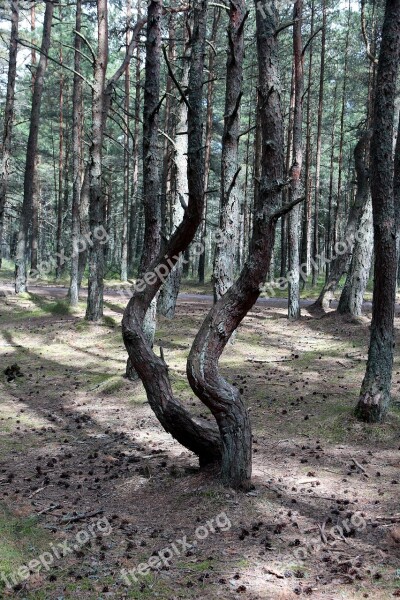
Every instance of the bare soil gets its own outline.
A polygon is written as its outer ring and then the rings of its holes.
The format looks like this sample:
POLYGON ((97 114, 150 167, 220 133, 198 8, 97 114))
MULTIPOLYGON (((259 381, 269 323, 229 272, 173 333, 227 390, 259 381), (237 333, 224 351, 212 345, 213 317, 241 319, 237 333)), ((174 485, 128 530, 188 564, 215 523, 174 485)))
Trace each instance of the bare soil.
MULTIPOLYGON (((77 534, 105 518, 112 528, 110 535, 97 534, 81 547, 10 589, 0 583, 0 597, 38 600, 130 598, 275 599, 306 597, 328 600, 372 598, 378 600, 400 596, 400 412, 396 401, 385 425, 362 425, 352 417, 364 371, 369 333, 369 314, 357 321, 339 319, 334 312, 319 318, 306 313, 297 324, 287 322, 284 308, 257 304, 240 327, 235 341, 224 354, 221 364, 223 374, 240 388, 251 410, 254 438, 254 489, 246 494, 221 487, 215 472, 200 472, 195 457, 177 444, 159 425, 148 404, 141 382, 133 384, 123 377, 126 357, 120 330, 122 303, 114 296, 107 297, 105 320, 96 325, 83 322, 84 305, 71 314, 62 300, 38 295, 0 298, 1 397, 0 408, 0 573, 8 577, 57 543, 74 542, 77 534), (126 585, 120 569, 133 569, 173 543, 177 549, 172 559, 126 585), (179 542, 185 536, 190 547, 179 542)), ((159 320, 156 347, 162 344, 176 394, 197 414, 208 414, 185 382, 185 361, 191 341, 207 310, 207 304, 188 297, 180 301, 175 321, 159 320)), ((399 398, 400 368, 397 352, 393 380, 393 401, 399 398)))

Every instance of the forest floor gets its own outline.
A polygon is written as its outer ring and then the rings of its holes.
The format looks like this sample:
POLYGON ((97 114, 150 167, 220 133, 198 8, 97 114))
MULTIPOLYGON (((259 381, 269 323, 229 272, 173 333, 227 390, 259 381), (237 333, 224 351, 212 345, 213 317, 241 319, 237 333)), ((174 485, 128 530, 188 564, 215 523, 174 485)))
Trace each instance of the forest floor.
MULTIPOLYGON (((342 320, 333 312, 319 319, 305 311, 299 323, 287 323, 285 308, 257 304, 239 328, 235 343, 228 346, 221 361, 221 372, 241 389, 250 407, 254 438, 254 489, 246 494, 221 487, 211 473, 199 472, 196 459, 162 430, 148 404, 142 385, 123 378, 126 356, 119 327, 124 302, 113 295, 106 296, 106 313, 101 324, 84 322, 84 303, 71 312, 63 300, 36 294, 0 297, 0 597, 35 600, 90 599, 202 599, 229 598, 285 600, 301 597, 329 600, 369 598, 379 600, 400 596, 400 403, 395 403, 385 425, 362 425, 352 415, 365 368, 370 314, 356 321, 342 320), (52 565, 30 575, 21 567, 36 559, 52 565), (153 558, 151 570, 140 575, 135 569, 153 558), (121 569, 133 570, 129 586, 122 576, 121 569), (5 585, 14 579, 12 590, 5 585)), ((185 361, 191 342, 207 310, 207 304, 188 297, 180 300, 175 321, 159 320, 155 346, 163 346, 175 392, 195 414, 206 416, 207 411, 194 397, 185 379, 185 361)), ((392 396, 400 398, 400 353, 396 355, 392 396)))

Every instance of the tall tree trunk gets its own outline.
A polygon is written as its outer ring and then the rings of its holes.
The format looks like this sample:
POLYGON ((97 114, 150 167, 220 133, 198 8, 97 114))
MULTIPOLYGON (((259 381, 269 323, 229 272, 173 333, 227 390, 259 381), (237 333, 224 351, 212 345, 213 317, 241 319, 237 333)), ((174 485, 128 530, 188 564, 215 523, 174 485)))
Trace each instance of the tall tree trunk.
POLYGON ((367 366, 356 411, 357 418, 369 422, 379 422, 384 419, 389 407, 392 378, 394 335, 394 314, 397 266, 396 233, 399 194, 397 189, 395 198, 394 183, 399 181, 399 160, 400 142, 397 147, 397 155, 394 163, 393 158, 394 105, 396 93, 396 81, 399 69, 400 49, 400 0, 387 0, 383 28, 377 75, 376 90, 374 96, 373 136, 371 142, 370 160, 371 170, 371 190, 373 213, 375 256, 374 275, 374 295, 370 342, 367 366), (394 164, 397 170, 394 174, 394 164))
MULTIPOLYGON (((301 179, 303 155, 302 140, 302 108, 304 81, 303 66, 302 24, 303 12, 303 0, 296 0, 293 12, 293 50, 294 64, 295 98, 293 128, 293 159, 290 173, 289 202, 297 201, 301 195, 301 179)), ((288 294, 288 319, 293 320, 300 319, 300 274, 299 270, 300 256, 299 252, 300 236, 300 208, 298 204, 291 212, 289 216, 288 234, 289 250, 288 256, 289 260, 289 273, 290 271, 288 294)))
MULTIPOLYGON (((318 298, 311 307, 314 309, 321 310, 325 310, 329 308, 331 302, 334 298, 334 293, 339 283, 341 278, 347 271, 353 250, 357 228, 362 213, 368 196, 365 190, 365 187, 361 186, 356 195, 354 203, 350 209, 344 233, 344 239, 337 243, 335 249, 335 259, 332 261, 328 279, 322 289, 318 298)), ((368 131, 363 134, 356 147, 354 152, 357 171, 361 172, 363 168, 365 150, 371 137, 371 132, 368 131)))
POLYGON ((342 196, 343 155, 344 139, 344 130, 346 106, 347 85, 348 71, 349 46, 351 23, 350 19, 352 11, 351 4, 351 0, 349 0, 347 26, 344 54, 344 64, 343 81, 342 98, 340 118, 340 132, 339 145, 338 168, 338 182, 337 201, 335 209, 335 213, 333 229, 333 246, 336 243, 338 235, 338 231, 340 211, 342 196))
POLYGON ((47 57, 50 45, 51 27, 54 9, 54 3, 47 0, 43 25, 43 32, 40 57, 35 76, 32 101, 29 134, 27 146, 24 179, 24 192, 21 216, 21 223, 18 238, 15 271, 15 289, 16 293, 27 292, 27 268, 29 249, 29 233, 32 216, 33 198, 35 191, 36 170, 37 162, 38 132, 43 88, 44 84, 44 78, 48 62, 47 57))
POLYGON ((74 46, 75 51, 74 56, 73 102, 72 115, 72 148, 73 152, 72 165, 72 222, 71 226, 72 240, 71 273, 69 293, 69 299, 71 306, 77 306, 79 299, 79 253, 78 251, 81 231, 80 224, 80 212, 82 177, 82 147, 81 138, 83 126, 82 109, 82 80, 80 76, 81 66, 81 56, 82 38, 80 37, 82 17, 82 0, 77 0, 76 5, 75 35, 74 46))
MULTIPOLYGON (((188 125, 188 109, 186 103, 180 99, 177 115, 174 155, 175 177, 174 175, 175 188, 173 191, 173 197, 171 209, 171 234, 177 229, 182 220, 188 197, 187 168, 188 136, 187 137, 188 125)), ((160 292, 158 305, 160 314, 169 319, 174 317, 181 279, 183 265, 182 256, 178 261, 167 278, 160 292)), ((182 75, 180 79, 180 84, 184 92, 188 86, 189 68, 189 47, 186 43, 183 58, 182 75)))
MULTIPOLYGON (((336 124, 337 84, 335 84, 334 92, 333 111, 332 118, 331 137, 330 146, 331 144, 330 165, 329 196, 328 197, 328 218, 326 238, 326 246, 325 253, 328 261, 332 261, 333 247, 333 237, 332 233, 333 213, 333 190, 334 174, 335 152, 335 136, 336 124)), ((327 262, 326 269, 326 282, 328 279, 330 270, 329 266, 330 262, 327 262)))
POLYGON ((320 193, 321 164, 322 142, 322 126, 324 98, 325 61, 326 47, 327 15, 326 0, 322 0, 323 21, 322 22, 321 58, 320 69, 320 83, 319 88, 318 111, 317 137, 316 160, 315 189, 314 222, 313 240, 312 285, 315 286, 317 281, 318 273, 319 234, 319 215, 320 193))
MULTIPOLYGON (((64 106, 64 76, 62 67, 60 69, 59 92, 59 154, 58 177, 58 191, 57 214, 56 252, 57 257, 56 274, 56 279, 60 278, 62 270, 62 265, 59 256, 61 254, 62 246, 63 205, 64 201, 63 192, 64 174, 63 170, 64 166, 64 120, 63 116, 64 106)), ((62 45, 60 42, 59 58, 61 66, 63 64, 63 58, 62 45)), ((60 21, 62 21, 62 11, 60 8, 60 21)))
MULTIPOLYGON (((312 212, 312 197, 311 174, 312 150, 312 94, 313 72, 313 40, 309 45, 308 81, 307 92, 306 138, 304 178, 305 182, 305 201, 303 213, 302 243, 301 246, 301 264, 305 266, 305 270, 307 277, 310 273, 311 269, 311 236, 312 230, 311 226, 312 212)), ((315 0, 312 0, 311 9, 311 30, 310 35, 312 39, 314 35, 315 5, 315 0)))
POLYGON ((2 265, 2 253, 4 220, 4 215, 7 193, 10 171, 11 145, 12 139, 14 115, 15 87, 17 63, 17 55, 18 49, 17 40, 18 36, 19 6, 18 0, 11 0, 11 26, 7 86, 6 99, 4 111, 4 118, 2 154, 2 160, 0 176, 0 269, 2 265))
MULTIPOLYGON (((293 128, 295 104, 295 77, 294 62, 292 61, 290 94, 289 107, 289 112, 287 130, 286 155, 285 164, 285 177, 289 177, 291 163, 292 161, 293 139, 293 128)), ((284 216, 281 220, 281 254, 280 275, 282 278, 286 278, 288 273, 287 266, 288 268, 288 217, 284 216)), ((288 188, 283 189, 283 203, 288 202, 288 188)), ((260 135, 260 128, 257 128, 257 135, 260 135)))
MULTIPOLYGON (((130 63, 125 68, 125 77, 124 86, 125 90, 124 103, 124 165, 124 190, 123 205, 122 226, 121 249, 121 268, 120 277, 121 281, 127 281, 128 277, 128 234, 129 212, 130 190, 130 155, 129 148, 130 136, 129 129, 130 121, 129 117, 130 111, 130 63)), ((127 23, 126 40, 126 48, 129 48, 131 33, 130 34, 131 20, 131 0, 126 0, 126 19, 127 23)))
MULTIPOLYGON (((206 195, 205 200, 203 221, 200 227, 200 242, 205 248, 207 235, 208 187, 210 167, 213 115, 214 114, 213 107, 214 82, 215 74, 214 70, 216 53, 215 45, 218 29, 221 13, 220 7, 214 7, 213 23, 210 43, 208 67, 208 79, 209 77, 207 92, 207 112, 206 125, 205 144, 206 148, 205 153, 205 189, 206 195)), ((198 278, 199 283, 203 284, 205 280, 206 260, 206 250, 199 255, 198 278)))
POLYGON ((105 97, 104 93, 108 58, 108 19, 107 0, 97 0, 98 49, 94 69, 94 82, 92 112, 92 131, 89 164, 89 180, 90 184, 89 201, 89 217, 91 236, 92 241, 89 247, 89 268, 88 297, 86 315, 86 319, 90 321, 97 321, 103 316, 103 287, 104 265, 104 250, 96 233, 100 227, 104 227, 104 201, 102 189, 102 149, 105 120, 104 116, 105 108, 105 97))
POLYGON ((226 67, 226 84, 224 118, 224 129, 222 137, 220 219, 219 223, 220 230, 224 232, 225 240, 224 244, 216 244, 213 274, 214 294, 215 301, 222 297, 231 286, 234 280, 237 247, 239 239, 239 200, 238 177, 240 171, 239 156, 240 109, 242 90, 244 47, 244 24, 247 16, 245 0, 230 0, 228 35, 228 53, 226 67))

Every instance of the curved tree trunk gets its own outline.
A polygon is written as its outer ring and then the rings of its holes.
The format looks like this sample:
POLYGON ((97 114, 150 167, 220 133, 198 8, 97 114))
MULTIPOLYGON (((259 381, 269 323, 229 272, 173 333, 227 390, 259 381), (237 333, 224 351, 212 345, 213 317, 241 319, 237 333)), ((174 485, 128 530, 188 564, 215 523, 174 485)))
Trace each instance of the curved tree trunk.
POLYGON ((2 247, 4 220, 4 215, 10 169, 11 146, 14 114, 15 84, 16 78, 18 43, 17 45, 18 32, 19 10, 18 0, 11 0, 11 26, 8 73, 6 99, 4 111, 4 121, 2 155, 2 161, 0 177, 0 269, 2 265, 2 247))
POLYGON ((218 361, 230 337, 259 296, 260 287, 268 272, 274 241, 276 221, 281 200, 281 187, 283 176, 283 123, 280 104, 277 43, 275 34, 277 23, 277 13, 273 2, 267 13, 257 5, 257 42, 259 73, 260 117, 263 140, 269 143, 262 143, 262 174, 254 209, 253 232, 249 257, 238 279, 212 308, 196 337, 189 356, 187 366, 188 379, 197 396, 209 407, 217 421, 222 441, 222 456, 221 475, 224 482, 234 487, 246 487, 250 486, 252 442, 249 414, 238 389, 230 385, 219 373, 218 361))
POLYGON ((35 190, 37 160, 38 132, 45 73, 48 61, 47 57, 50 45, 51 27, 54 9, 54 4, 50 1, 46 1, 46 7, 43 26, 43 32, 39 63, 36 72, 34 82, 29 134, 26 153, 26 160, 24 178, 24 194, 21 215, 21 223, 18 238, 15 269, 15 289, 16 293, 26 292, 28 279, 27 270, 29 243, 29 234, 32 216, 33 198, 35 190))
MULTIPOLYGON (((302 23, 303 4, 302 0, 296 0, 293 12, 293 49, 294 71, 294 83, 295 87, 294 96, 293 140, 293 159, 290 174, 289 201, 294 201, 300 198, 301 192, 301 177, 303 156, 302 139, 302 108, 304 83, 303 66, 302 23)), ((296 206, 289 215, 288 222, 288 263, 290 275, 288 293, 288 319, 293 320, 300 319, 300 274, 299 270, 300 258, 300 206, 296 206)))
POLYGON ((240 169, 239 160, 239 146, 240 106, 242 94, 243 65, 244 51, 244 24, 247 16, 245 0, 230 0, 228 35, 228 53, 226 67, 226 84, 224 118, 224 129, 222 137, 221 179, 220 218, 219 226, 225 237, 224 244, 216 244, 213 273, 214 295, 215 302, 222 297, 233 283, 237 248, 239 237, 239 193, 237 180, 240 169))
POLYGON ((399 194, 396 189, 396 204, 393 184, 399 180, 399 161, 400 141, 396 149, 395 172, 393 158, 394 107, 396 92, 396 81, 399 68, 400 50, 400 0, 387 0, 374 99, 373 133, 370 156, 371 172, 371 190, 373 213, 375 253, 374 278, 374 295, 370 342, 367 366, 356 411, 357 418, 369 422, 379 422, 384 419, 389 407, 392 378, 394 335, 394 314, 397 266, 396 233, 399 194))
MULTIPOLYGON (((221 444, 218 429, 203 419, 193 419, 187 409, 174 397, 169 378, 168 368, 162 357, 157 357, 151 349, 151 345, 143 333, 142 327, 146 312, 161 286, 163 277, 167 275, 193 239, 202 217, 204 204, 204 153, 202 137, 202 88, 206 28, 207 0, 195 0, 193 7, 193 18, 194 22, 191 43, 191 57, 189 77, 189 89, 187 98, 190 108, 188 112, 188 181, 189 191, 188 202, 182 222, 173 234, 167 247, 147 266, 148 282, 143 291, 135 290, 125 310, 122 325, 123 338, 132 367, 136 370, 144 385, 149 403, 163 427, 179 442, 199 456, 201 466, 219 460, 221 456, 221 444)), ((150 36, 160 36, 160 25, 159 21, 161 14, 159 3, 153 0, 148 8, 154 33, 149 31, 150 36)), ((146 207, 150 214, 150 205, 146 207)))
POLYGON ((344 235, 344 239, 337 243, 337 251, 335 257, 332 262, 328 279, 325 283, 318 298, 311 308, 325 310, 329 308, 331 302, 334 298, 334 293, 342 277, 348 270, 354 245, 357 227, 364 209, 368 196, 368 185, 367 181, 362 174, 365 168, 364 163, 364 157, 365 151, 371 137, 371 131, 366 131, 358 142, 354 151, 355 163, 359 184, 355 200, 353 205, 350 209, 344 235))

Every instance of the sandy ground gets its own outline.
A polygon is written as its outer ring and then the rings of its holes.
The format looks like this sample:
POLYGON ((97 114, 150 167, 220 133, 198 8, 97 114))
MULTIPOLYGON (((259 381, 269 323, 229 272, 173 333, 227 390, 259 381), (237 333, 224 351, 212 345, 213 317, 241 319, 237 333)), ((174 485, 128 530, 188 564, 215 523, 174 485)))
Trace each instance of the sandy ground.
MULTIPOLYGON (((352 414, 364 371, 369 331, 369 314, 356 321, 341 320, 333 312, 320 319, 306 313, 296 325, 287 323, 284 307, 258 303, 240 327, 235 343, 228 348, 221 361, 222 373, 240 388, 251 410, 254 439, 254 490, 245 494, 221 487, 214 472, 199 472, 196 459, 160 428, 147 402, 142 385, 122 378, 126 358, 119 323, 123 306, 118 297, 107 295, 105 320, 99 325, 83 322, 84 307, 71 314, 60 300, 39 293, 22 298, 0 297, 0 347, 2 371, 0 405, 0 570, 9 583, 17 568, 67 542, 72 551, 54 558, 51 566, 0 591, 4 597, 52 600, 80 597, 85 599, 128 598, 201 598, 288 599, 307 596, 318 599, 384 599, 400 596, 400 517, 398 499, 400 476, 400 413, 396 402, 384 426, 357 424, 352 414), (121 569, 133 570, 128 586, 121 569), (135 569, 144 562, 143 575, 135 569), (17 363, 18 369, 2 372, 17 363)), ((174 322, 160 319, 155 346, 162 345, 176 393, 196 414, 207 415, 207 411, 194 397, 185 380, 185 361, 191 341, 207 311, 207 301, 183 296, 174 322)), ((400 366, 396 355, 393 386, 394 401, 399 398, 400 366)))

